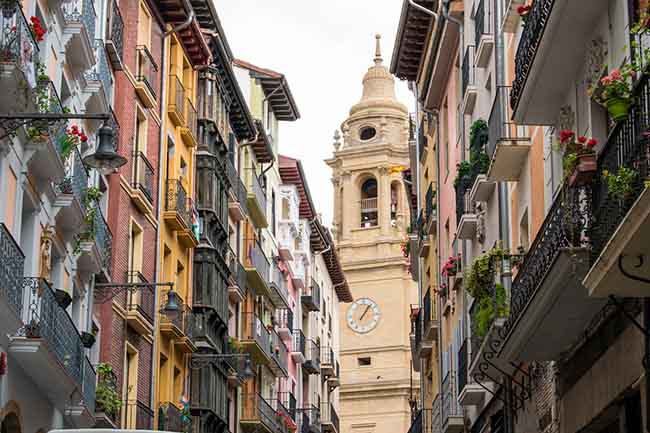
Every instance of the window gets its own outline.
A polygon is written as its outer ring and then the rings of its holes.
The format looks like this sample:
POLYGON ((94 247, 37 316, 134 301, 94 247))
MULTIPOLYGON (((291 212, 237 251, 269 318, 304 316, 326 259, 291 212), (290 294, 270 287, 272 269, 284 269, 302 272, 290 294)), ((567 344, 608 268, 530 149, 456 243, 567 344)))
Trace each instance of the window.
POLYGON ((290 205, 289 198, 287 197, 283 197, 281 201, 281 205, 282 209, 281 208, 282 215, 282 219, 287 221, 290 217, 290 205))
POLYGON ((130 242, 130 246, 129 269, 133 272, 142 272, 143 239, 143 235, 142 230, 133 220, 131 223, 130 242))
POLYGON ((138 45, 143 45, 149 47, 150 43, 151 27, 151 15, 148 10, 144 2, 141 2, 139 7, 138 24, 138 33, 137 35, 138 45))
POLYGON ((361 367, 367 366, 371 366, 371 358, 369 357, 359 357, 361 358, 357 358, 358 364, 361 367))
POLYGON ((365 127, 360 130, 359 134, 360 140, 364 141, 368 141, 376 136, 376 132, 375 128, 371 127, 365 127))
POLYGON ((377 200, 378 191, 377 186, 377 182, 374 178, 370 178, 363 183, 361 189, 361 211, 360 220, 362 227, 370 227, 378 225, 377 200))
POLYGON ((390 207, 391 223, 395 222, 397 218, 397 214, 399 207, 399 182, 393 182, 391 185, 391 200, 390 207))

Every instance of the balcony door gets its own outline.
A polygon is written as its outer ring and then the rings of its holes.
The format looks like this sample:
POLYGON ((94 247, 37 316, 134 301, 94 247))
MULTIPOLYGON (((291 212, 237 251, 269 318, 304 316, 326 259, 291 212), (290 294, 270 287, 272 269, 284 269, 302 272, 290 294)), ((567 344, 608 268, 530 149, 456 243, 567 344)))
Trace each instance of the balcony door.
POLYGON ((138 352, 134 347, 127 343, 125 351, 123 385, 123 398, 126 403, 125 406, 123 425, 128 429, 137 429, 137 412, 138 408, 137 401, 138 369, 138 352))

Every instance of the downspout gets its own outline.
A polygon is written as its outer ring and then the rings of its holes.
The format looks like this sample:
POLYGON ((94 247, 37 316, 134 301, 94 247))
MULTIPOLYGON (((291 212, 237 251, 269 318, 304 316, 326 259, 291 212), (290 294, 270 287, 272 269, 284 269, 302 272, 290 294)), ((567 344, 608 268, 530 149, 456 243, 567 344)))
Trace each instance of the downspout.
MULTIPOLYGON (((442 14, 445 19, 452 23, 457 24, 459 31, 459 45, 458 53, 459 59, 460 69, 462 72, 463 64, 463 50, 465 42, 464 39, 464 25, 462 21, 454 17, 449 15, 449 6, 450 0, 443 0, 442 14)), ((465 115, 461 113, 460 118, 461 122, 460 127, 462 135, 461 158, 464 160, 466 156, 465 153, 465 115)), ((465 243, 463 240, 463 247, 465 243)))
POLYGON ((177 33, 181 31, 190 26, 195 16, 194 10, 191 4, 189 4, 189 0, 184 0, 184 5, 185 9, 189 11, 189 14, 186 20, 182 23, 165 32, 163 35, 163 42, 166 37, 173 33, 177 33))

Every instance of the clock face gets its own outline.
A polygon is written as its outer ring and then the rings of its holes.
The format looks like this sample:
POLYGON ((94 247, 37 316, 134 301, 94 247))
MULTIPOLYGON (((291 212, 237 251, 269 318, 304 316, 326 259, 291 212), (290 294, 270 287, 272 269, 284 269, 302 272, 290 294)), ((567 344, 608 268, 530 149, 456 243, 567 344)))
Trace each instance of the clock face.
POLYGON ((347 322, 349 327, 355 332, 360 334, 367 333, 374 329, 380 320, 381 314, 379 307, 373 300, 366 298, 361 298, 354 302, 349 308, 347 314, 347 322))

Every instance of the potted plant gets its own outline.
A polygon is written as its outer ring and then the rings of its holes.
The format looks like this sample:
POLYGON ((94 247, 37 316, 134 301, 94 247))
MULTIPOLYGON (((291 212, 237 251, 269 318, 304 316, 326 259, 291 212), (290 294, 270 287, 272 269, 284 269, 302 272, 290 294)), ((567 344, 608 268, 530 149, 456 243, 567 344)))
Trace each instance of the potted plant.
POLYGON ((59 143, 60 155, 62 160, 66 160, 76 146, 77 147, 81 143, 87 142, 88 138, 82 130, 76 125, 72 125, 59 139, 59 143))
POLYGON ((115 383, 112 367, 108 364, 104 363, 100 363, 97 368, 97 379, 98 377, 96 388, 96 410, 99 412, 103 412, 110 417, 114 417, 122 406, 122 402, 115 383))
POLYGON ((638 171, 632 168, 620 166, 616 173, 612 173, 607 170, 603 170, 602 175, 604 180, 607 184, 609 195, 619 200, 627 200, 633 192, 634 183, 639 175, 638 171))
POLYGON ((462 161, 458 163, 457 162, 456 167, 457 171, 455 180, 454 181, 454 188, 458 188, 460 184, 461 180, 469 176, 471 169, 471 165, 469 161, 462 161))
POLYGON ((83 346, 88 349, 92 348, 96 340, 96 338, 94 334, 90 333, 83 331, 85 332, 81 332, 80 336, 83 346))
POLYGON ((632 81, 636 76, 636 70, 631 64, 626 64, 619 69, 614 69, 607 75, 600 79, 600 88, 598 92, 597 101, 605 106, 614 121, 618 122, 626 118, 633 99, 632 94, 632 81))
POLYGON ((561 144, 565 150, 563 161, 564 170, 565 174, 568 178, 569 185, 574 186, 581 186, 592 182, 597 170, 596 153, 593 148, 597 145, 597 140, 593 138, 588 138, 584 136, 580 136, 574 141, 575 134, 573 131, 565 130, 560 132, 560 136, 561 144))
POLYGON ((40 18, 35 16, 31 16, 29 20, 30 22, 29 27, 33 37, 36 42, 41 42, 44 40, 44 36, 47 32, 43 27, 40 18))
POLYGON ((474 149, 480 149, 488 140, 488 125, 486 121, 482 119, 478 119, 473 122, 470 128, 470 147, 474 149))
POLYGON ((453 277, 457 275, 460 256, 450 256, 447 261, 443 266, 442 273, 443 276, 448 276, 453 277))
POLYGON ((58 305, 63 309, 67 309, 70 304, 71 304, 72 300, 71 296, 64 290, 59 289, 55 289, 55 299, 58 305))

